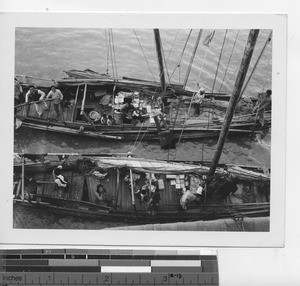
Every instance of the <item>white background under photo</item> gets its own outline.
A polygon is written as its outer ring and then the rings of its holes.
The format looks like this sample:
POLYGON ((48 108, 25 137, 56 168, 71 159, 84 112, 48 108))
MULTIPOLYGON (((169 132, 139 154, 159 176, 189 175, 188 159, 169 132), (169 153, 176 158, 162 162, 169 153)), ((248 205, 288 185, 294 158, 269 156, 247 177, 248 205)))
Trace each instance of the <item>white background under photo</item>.
MULTIPOLYGON (((207 244, 203 243, 203 234, 185 233, 181 236, 164 234, 158 240, 154 239, 154 243, 167 245, 172 244, 173 238, 183 244, 188 240, 200 246, 208 245, 213 246, 227 245, 229 247, 217 247, 219 255, 220 285, 273 285, 300 285, 300 273, 299 269, 300 261, 300 228, 298 223, 300 198, 299 189, 299 154, 300 138, 298 134, 300 129, 299 112, 300 100, 298 84, 300 43, 299 20, 300 5, 296 0, 291 1, 230 1, 113 1, 6 1, 1 0, 0 11, 31 11, 42 12, 43 23, 48 24, 46 11, 91 12, 95 11, 112 12, 118 11, 127 12, 156 12, 178 13, 182 12, 205 13, 226 13, 283 14, 288 13, 288 33, 287 40, 288 44, 287 95, 287 119, 286 175, 284 160, 276 166, 281 172, 278 183, 283 194, 278 196, 279 201, 274 208, 279 207, 276 219, 270 221, 273 227, 279 231, 270 238, 265 235, 258 237, 254 234, 247 234, 248 246, 260 246, 255 248, 241 247, 246 245, 243 237, 237 239, 229 234, 216 234, 219 241, 215 241, 216 233, 210 233, 211 237, 205 237, 207 244), (270 245, 283 246, 276 249, 270 245), (282 224, 285 217, 285 228, 282 224), (265 249, 261 246, 270 246, 265 249)), ((5 243, 34 241, 40 243, 46 243, 45 239, 66 243, 75 242, 83 237, 71 231, 62 234, 58 231, 47 232, 41 235, 41 231, 13 231, 12 226, 12 219, 11 210, 1 206, 9 205, 11 201, 10 195, 12 164, 11 155, 13 151, 13 121, 8 109, 13 107, 12 99, 7 95, 12 94, 13 86, 8 84, 13 76, 13 44, 12 51, 7 50, 7 44, 11 45, 11 39, 1 37, 0 46, 2 67, 1 74, 2 102, 1 106, 2 138, 1 143, 3 155, 0 163, 2 185, 0 195, 1 207, 0 220, 0 240, 3 248, 5 243), (3 49, 9 53, 3 55, 3 49)), ((273 173, 273 159, 284 156, 286 150, 273 148, 276 136, 281 140, 285 141, 285 132, 278 128, 272 132, 272 175, 273 173)), ((83 243, 99 244, 105 240, 105 234, 101 231, 101 239, 96 239, 97 233, 90 230, 88 236, 85 231, 83 243)), ((122 237, 125 242, 144 241, 144 237, 130 231, 130 235, 122 237)), ((240 18, 248 28, 256 28, 257 20, 249 23, 246 16, 240 18)), ((282 104, 278 103, 277 112, 285 114, 285 99, 282 104)), ((207 14, 203 18, 206 25, 210 25, 214 18, 207 14)), ((283 40, 276 44, 284 50, 287 42, 283 40)), ((285 76, 286 70, 283 64, 277 72, 285 76)), ((233 18, 227 16, 228 29, 233 18)), ((8 15, 0 14, 0 22, 8 15)), ((15 24, 22 25, 22 16, 15 24)), ((10 27, 1 27, 1 35, 4 30, 10 27)), ((156 15, 158 23, 161 15, 156 15)), ((282 125, 278 125, 284 128, 285 124, 284 119, 282 125)), ((281 60, 285 61, 284 52, 281 60)), ((274 90, 276 83, 273 78, 274 90)), ((110 240, 115 240, 115 234, 110 240)), ((274 48, 274 58, 276 53, 274 48)))

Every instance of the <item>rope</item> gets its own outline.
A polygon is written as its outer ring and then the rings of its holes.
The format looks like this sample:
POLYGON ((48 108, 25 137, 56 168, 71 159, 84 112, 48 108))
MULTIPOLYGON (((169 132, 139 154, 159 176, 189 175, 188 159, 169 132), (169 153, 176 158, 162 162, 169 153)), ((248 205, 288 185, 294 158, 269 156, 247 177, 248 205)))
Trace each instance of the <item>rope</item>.
POLYGON ((152 71, 149 63, 145 54, 142 46, 136 33, 135 29, 133 29, 133 30, 138 42, 141 49, 144 57, 146 61, 148 68, 151 74, 154 81, 155 81, 155 78, 152 71))
POLYGON ((269 65, 270 67, 271 55, 272 54, 269 54, 269 58, 267 66, 267 70, 266 75, 264 80, 263 89, 264 92, 265 88, 265 87, 268 75, 270 70, 269 65))
POLYGON ((239 30, 238 30, 233 46, 230 56, 227 66, 225 71, 224 76, 222 80, 222 81, 219 91, 220 92, 222 88, 225 78, 227 74, 227 71, 231 61, 233 53, 235 48, 239 33, 239 30))
MULTIPOLYGON (((194 97, 197 92, 198 91, 195 91, 192 96, 189 106, 187 114, 187 117, 183 126, 180 136, 179 135, 178 145, 176 149, 175 158, 176 160, 177 151, 179 148, 182 136, 185 126, 187 120, 188 120, 192 104, 194 97)), ((206 51, 203 59, 202 62, 201 66, 196 83, 195 90, 197 86, 197 84, 200 80, 200 79, 202 72, 204 64, 204 63, 206 60, 207 53, 209 48, 209 44, 207 47, 206 45, 206 51)))
POLYGON ((180 67, 181 61, 183 57, 184 52, 186 48, 188 42, 191 34, 192 33, 192 29, 191 29, 188 36, 183 49, 179 59, 177 62, 175 67, 170 77, 170 79, 171 79, 175 72, 178 66, 179 67, 180 67))
POLYGON ((111 61, 113 74, 113 78, 116 78, 114 66, 114 62, 112 52, 111 37, 110 30, 108 29, 109 42, 109 46, 111 61))
POLYGON ((105 28, 105 35, 106 49, 106 55, 107 53, 106 62, 107 68, 106 70, 106 74, 108 74, 109 64, 109 56, 108 41, 107 35, 107 31, 105 28))
POLYGON ((178 29, 173 42, 172 45, 168 54, 167 61, 169 60, 169 57, 171 53, 173 48, 179 32, 179 29, 178 29))
POLYGON ((116 76, 118 79, 117 66, 116 58, 114 44, 113 34, 113 30, 111 29, 110 28, 111 32, 112 45, 114 58, 115 66, 116 76))
POLYGON ((222 57, 224 45, 225 43, 228 30, 226 29, 223 42, 221 50, 219 57, 218 63, 215 76, 212 89, 212 93, 213 93, 216 80, 219 68, 219 65, 222 57))

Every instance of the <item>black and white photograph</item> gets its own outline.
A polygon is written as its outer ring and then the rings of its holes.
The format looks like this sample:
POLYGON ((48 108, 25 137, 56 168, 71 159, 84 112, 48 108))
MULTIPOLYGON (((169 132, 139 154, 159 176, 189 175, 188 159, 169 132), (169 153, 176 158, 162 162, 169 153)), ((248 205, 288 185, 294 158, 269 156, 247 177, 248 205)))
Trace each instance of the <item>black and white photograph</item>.
POLYGON ((29 28, 15 29, 15 69, 14 194, 14 228, 54 228, 75 229, 88 228, 95 229, 110 228, 144 230, 234 231, 269 231, 270 195, 270 167, 272 91, 272 29, 139 29, 29 28))
POLYGON ((284 241, 284 206, 285 154, 277 151, 285 149, 285 113, 286 85, 284 72, 286 63, 284 44, 286 18, 274 15, 201 15, 167 15, 161 16, 147 15, 73 14, 29 14, 13 13, 1 17, 7 28, 1 32, 6 40, 1 47, 6 53, 7 74, 3 74, 4 93, 14 93, 7 108, 2 111, 8 120, 7 138, 9 162, 4 171, 8 178, 3 196, 3 213, 7 214, 5 240, 27 242, 48 243, 55 232, 60 233, 55 243, 83 244, 110 244, 151 245, 159 243, 183 246, 187 233, 193 234, 189 245, 260 246, 281 245, 284 241))

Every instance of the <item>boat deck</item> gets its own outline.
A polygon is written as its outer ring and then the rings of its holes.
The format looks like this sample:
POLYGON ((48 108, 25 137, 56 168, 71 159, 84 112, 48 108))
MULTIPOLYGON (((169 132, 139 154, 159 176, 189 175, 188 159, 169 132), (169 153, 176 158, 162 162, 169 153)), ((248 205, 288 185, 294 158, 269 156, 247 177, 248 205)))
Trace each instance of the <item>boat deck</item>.
MULTIPOLYGON (((134 211, 131 194, 131 189, 128 180, 126 181, 123 179, 130 174, 127 169, 109 169, 105 171, 109 174, 101 180, 91 173, 83 174, 76 171, 64 171, 63 174, 69 183, 70 187, 68 191, 64 191, 56 186, 51 172, 37 173, 33 175, 37 185, 36 191, 38 195, 48 196, 46 197, 69 199, 92 203, 96 203, 95 191, 98 184, 102 184, 107 192, 107 198, 113 202, 117 210, 126 211, 134 211)), ((261 203, 268 202, 268 196, 259 183, 251 182, 252 183, 243 182, 238 185, 238 190, 234 195, 230 195, 225 199, 218 200, 213 196, 209 196, 199 202, 193 201, 189 206, 189 211, 193 211, 204 205, 239 205, 245 203, 261 203)), ((161 204, 159 208, 159 212, 177 212, 181 210, 180 201, 181 193, 180 195, 179 186, 174 185, 174 179, 167 178, 165 174, 154 175, 161 182, 159 192, 161 199, 161 204)), ((149 207, 147 202, 142 202, 135 196, 135 203, 136 207, 139 212, 147 212, 149 207)), ((136 185, 135 190, 142 187, 146 181, 144 173, 140 173, 140 179, 136 181, 136 185)), ((24 189, 29 192, 33 190, 28 187, 24 189)))

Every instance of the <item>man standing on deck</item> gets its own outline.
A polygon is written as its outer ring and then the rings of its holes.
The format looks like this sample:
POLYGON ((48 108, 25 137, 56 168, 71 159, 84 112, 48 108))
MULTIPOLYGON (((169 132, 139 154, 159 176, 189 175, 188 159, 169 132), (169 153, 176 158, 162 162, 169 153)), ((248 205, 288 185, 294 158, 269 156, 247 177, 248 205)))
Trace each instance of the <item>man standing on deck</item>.
POLYGON ((43 112, 41 107, 39 103, 37 103, 45 98, 45 93, 40 90, 36 88, 32 85, 28 87, 30 88, 29 89, 25 96, 25 102, 27 102, 32 101, 36 103, 34 103, 35 109, 39 117, 41 118, 43 112))
POLYGON ((59 89, 55 89, 57 88, 55 86, 51 86, 51 89, 47 96, 47 99, 51 99, 58 119, 59 120, 61 106, 61 102, 63 99, 63 95, 59 89))
POLYGON ((205 90, 201 87, 200 86, 198 82, 197 85, 199 89, 194 96, 193 101, 195 109, 195 115, 198 116, 200 115, 200 106, 204 98, 205 94, 205 90))
POLYGON ((271 110, 271 97, 272 91, 270 90, 265 91, 267 92, 258 93, 258 100, 254 109, 254 111, 257 111, 257 116, 262 127, 264 126, 264 114, 266 110, 271 110))

